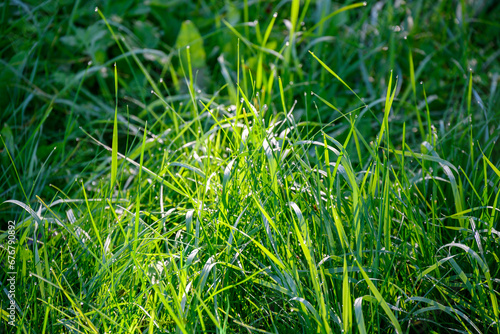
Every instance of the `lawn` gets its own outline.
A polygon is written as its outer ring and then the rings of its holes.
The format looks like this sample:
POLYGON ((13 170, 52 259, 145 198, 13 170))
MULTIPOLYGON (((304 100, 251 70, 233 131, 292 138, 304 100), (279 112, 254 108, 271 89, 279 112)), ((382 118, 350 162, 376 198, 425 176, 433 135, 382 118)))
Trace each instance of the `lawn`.
POLYGON ((0 3, 0 309, 1 333, 500 333, 500 144, 500 4, 495 0, 378 1, 262 0, 33 1, 9 0, 0 3))

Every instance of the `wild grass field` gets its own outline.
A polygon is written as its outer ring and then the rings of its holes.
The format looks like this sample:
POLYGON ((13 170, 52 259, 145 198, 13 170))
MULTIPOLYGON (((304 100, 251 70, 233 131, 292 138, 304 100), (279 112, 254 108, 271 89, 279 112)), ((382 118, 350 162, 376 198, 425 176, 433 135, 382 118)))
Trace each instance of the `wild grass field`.
POLYGON ((320 0, 205 0, 43 1, 6 0, 0 4, 0 254, 1 333, 500 333, 499 311, 500 273, 500 89, 500 5, 496 0, 374 1, 364 2, 320 0))

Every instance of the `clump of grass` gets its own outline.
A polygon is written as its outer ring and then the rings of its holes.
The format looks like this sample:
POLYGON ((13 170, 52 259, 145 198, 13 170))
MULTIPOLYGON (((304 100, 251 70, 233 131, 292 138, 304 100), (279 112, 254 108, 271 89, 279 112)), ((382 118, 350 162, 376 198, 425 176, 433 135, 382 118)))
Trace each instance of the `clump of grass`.
MULTIPOLYGON (((214 27, 199 30, 193 22, 180 24, 177 40, 163 44, 150 20, 138 20, 131 30, 110 13, 142 8, 135 3, 129 8, 96 8, 93 29, 106 39, 93 39, 86 48, 93 62, 66 83, 64 89, 50 96, 33 86, 37 75, 28 79, 11 64, 5 67, 22 83, 8 88, 15 94, 37 96, 44 108, 34 115, 35 133, 22 144, 15 144, 7 126, 2 131, 3 152, 8 159, 2 181, 3 194, 10 194, 2 206, 16 221, 17 312, 18 332, 183 332, 320 332, 371 333, 458 332, 498 333, 499 213, 498 111, 494 106, 498 93, 492 87, 488 105, 481 101, 482 73, 464 72, 467 80, 457 81, 456 73, 433 77, 429 67, 438 68, 445 62, 437 54, 460 49, 457 65, 466 63, 474 41, 465 40, 473 18, 449 29, 450 41, 431 29, 434 39, 418 39, 426 24, 457 13, 444 3, 408 29, 404 39, 393 25, 408 9, 423 14, 423 4, 370 6, 360 2, 337 8, 330 2, 316 4, 294 0, 274 8, 262 1, 222 7, 206 1, 203 8, 187 7, 176 14, 182 19, 186 11, 209 16, 214 27), (51 136, 42 134, 52 111, 69 104, 63 137, 37 170, 39 147, 51 136), (225 51, 211 56, 207 46, 218 46, 225 51), (262 15, 270 9, 270 15, 250 23, 252 15, 262 15), (329 49, 331 41, 352 47, 329 49), (362 37, 349 30, 350 25, 363 30, 362 37), (426 50, 435 41, 441 42, 437 51, 426 50), (383 34, 379 37, 367 37, 372 29, 383 34), (427 76, 432 79, 419 86, 418 80, 427 76), (396 50, 405 50, 405 58, 398 57, 396 50), (216 14, 204 14, 205 8, 214 9, 216 14), (56 180, 47 191, 46 180, 56 180)), ((68 22, 58 24, 69 31, 61 43, 74 44, 84 33, 75 24, 78 2, 68 22)), ((162 12, 151 3, 148 15, 155 17, 162 12)), ((36 21, 32 22, 40 40, 46 39, 36 21)), ((2 300, 2 319, 6 319, 6 294, 2 300)), ((8 107, 17 111, 20 105, 16 99, 8 107)), ((2 269, 2 285, 6 284, 7 270, 2 269)))

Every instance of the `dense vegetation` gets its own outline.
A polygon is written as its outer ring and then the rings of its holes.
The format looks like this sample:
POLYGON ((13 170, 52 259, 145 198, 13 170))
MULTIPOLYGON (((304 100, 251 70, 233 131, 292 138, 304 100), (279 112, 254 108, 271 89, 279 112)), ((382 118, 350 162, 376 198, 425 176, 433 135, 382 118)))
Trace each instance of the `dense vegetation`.
POLYGON ((364 3, 304 0, 184 1, 166 0, 99 2, 49 0, 44 2, 8 0, 0 4, 0 148, 1 332, 11 333, 193 333, 198 332, 237 333, 500 333, 499 313, 500 269, 500 144, 499 73, 500 7, 495 0, 384 1, 364 3), (15 327, 10 325, 9 295, 11 272, 15 271, 15 327))

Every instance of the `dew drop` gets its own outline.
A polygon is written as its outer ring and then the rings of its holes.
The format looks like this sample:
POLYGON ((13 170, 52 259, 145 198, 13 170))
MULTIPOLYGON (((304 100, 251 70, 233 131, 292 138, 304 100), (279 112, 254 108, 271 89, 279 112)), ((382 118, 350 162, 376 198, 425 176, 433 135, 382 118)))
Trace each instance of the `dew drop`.
POLYGON ((273 14, 274 15, 272 16, 276 18, 278 15, 278 13, 276 12, 273 14))
POLYGON ((187 47, 186 45, 186 49, 190 49, 190 48, 189 44, 187 47))
POLYGON ((311 95, 314 95, 314 93, 315 92, 311 91, 311 95))
POLYGON ((163 83, 163 78, 160 78, 160 83, 163 83))
POLYGON ((421 86, 423 83, 423 81, 420 81, 421 86))
POLYGON ((289 46, 289 42, 287 41, 285 45, 288 46, 289 46))
POLYGON ((367 2, 363 2, 363 6, 367 6, 367 2))
POLYGON ((95 7, 95 12, 98 12, 98 7, 95 7))
POLYGON ((404 36, 404 39, 407 40, 407 36, 404 36))
POLYGON ((92 65, 92 61, 89 61, 88 64, 88 66, 91 66, 92 65))

